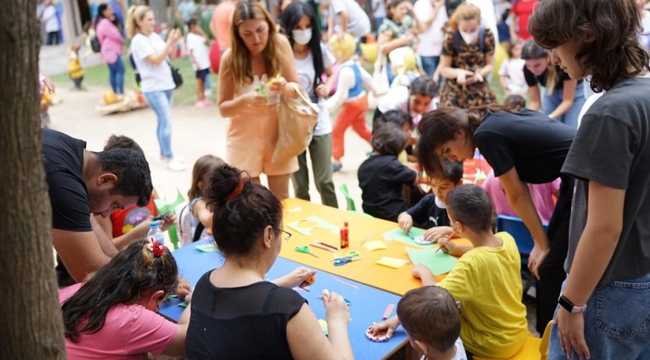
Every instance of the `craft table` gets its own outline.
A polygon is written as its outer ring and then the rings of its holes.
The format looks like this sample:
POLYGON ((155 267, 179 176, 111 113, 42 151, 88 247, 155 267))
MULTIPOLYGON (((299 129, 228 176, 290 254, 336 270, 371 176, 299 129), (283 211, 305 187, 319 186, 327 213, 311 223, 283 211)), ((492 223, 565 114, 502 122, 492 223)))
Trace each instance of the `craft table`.
MULTIPOLYGON (((401 327, 396 330, 391 340, 384 343, 373 343, 365 337, 366 330, 371 323, 381 321, 388 304, 397 304, 399 297, 349 280, 344 280, 323 271, 317 271, 315 283, 310 287, 310 291, 298 291, 309 303, 312 310, 318 319, 325 319, 325 310, 319 297, 324 288, 342 295, 346 299, 350 301, 350 310, 351 320, 348 330, 353 351, 356 359, 380 359, 389 357, 407 343, 407 337, 401 327)), ((219 252, 201 252, 195 246, 209 244, 211 240, 202 240, 173 251, 173 255, 178 264, 180 274, 194 286, 201 276, 208 271, 223 265, 223 258, 219 252)), ((267 279, 271 280, 284 275, 302 265, 279 257, 267 275, 267 279)), ((185 308, 178 306, 180 299, 169 299, 163 303, 160 309, 160 313, 173 320, 177 320, 185 308)), ((394 309, 391 316, 396 314, 394 309)))
MULTIPOLYGON (((284 229, 292 233, 290 241, 283 244, 280 256, 330 273, 399 295, 404 295, 407 291, 422 286, 421 281, 413 278, 412 273, 413 265, 409 263, 397 269, 375 264, 375 262, 385 256, 399 259, 410 260, 406 250, 407 247, 422 249, 416 245, 411 246, 403 242, 397 241, 384 241, 387 246, 385 250, 368 251, 361 243, 366 243, 376 240, 383 240, 383 234, 396 228, 396 223, 330 207, 294 198, 283 200, 284 212, 284 229), (316 228, 311 231, 311 236, 304 235, 287 225, 306 219, 310 216, 315 216, 339 228, 343 227, 346 220, 349 225, 349 248, 337 251, 338 256, 343 256, 350 251, 358 251, 363 258, 341 266, 334 266, 332 260, 336 254, 309 246, 310 251, 318 257, 296 251, 295 246, 307 246, 317 240, 336 246, 340 246, 340 235, 324 228, 316 228)), ((435 277, 439 281, 443 279, 445 275, 435 277)), ((468 240, 460 240, 464 244, 469 244, 468 240)))

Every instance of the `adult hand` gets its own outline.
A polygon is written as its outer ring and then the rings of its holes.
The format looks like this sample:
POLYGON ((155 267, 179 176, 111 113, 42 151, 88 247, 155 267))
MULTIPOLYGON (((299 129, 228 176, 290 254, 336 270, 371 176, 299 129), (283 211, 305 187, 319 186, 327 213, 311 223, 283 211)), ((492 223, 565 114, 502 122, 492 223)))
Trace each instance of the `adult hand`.
POLYGON ((554 321, 557 325, 560 338, 560 343, 562 350, 566 353, 568 358, 570 358, 574 351, 581 360, 590 358, 590 353, 584 337, 584 313, 570 313, 561 306, 557 313, 556 319, 554 321))
POLYGON ((239 97, 240 101, 246 108, 250 108, 252 110, 260 110, 267 105, 267 98, 262 95, 258 91, 254 90, 247 93, 239 97))
POLYGON ((380 333, 385 333, 385 336, 388 340, 392 337, 395 330, 399 324, 397 317, 394 317, 372 325, 368 329, 370 334, 374 336, 380 333))
POLYGON ((402 212, 398 217, 398 222, 399 226, 403 231, 408 233, 412 227, 413 225, 413 221, 412 216, 405 212, 402 212))
POLYGON ((350 317, 349 308, 345 301, 343 297, 334 292, 328 293, 324 293, 322 296, 323 303, 325 307, 326 315, 326 319, 328 323, 339 321, 348 324, 350 317))
POLYGON ((444 0, 431 0, 431 3, 434 8, 439 8, 444 5, 444 0))
POLYGON ((179 29, 173 29, 169 32, 167 40, 169 44, 173 44, 172 45, 179 41, 182 35, 179 29))
POLYGON ((467 78, 474 76, 474 73, 466 70, 458 69, 458 73, 456 79, 457 83, 461 85, 466 85, 467 83, 467 78))
POLYGON ((407 1, 403 3, 405 6, 408 14, 412 16, 414 15, 414 8, 412 3, 408 1, 407 1))
POLYGON ((478 71, 474 73, 474 82, 484 82, 484 78, 480 72, 481 71, 478 71))
POLYGON ((270 92, 284 93, 287 87, 287 82, 283 77, 279 77, 279 78, 271 80, 269 85, 268 88, 270 92))
POLYGON ((183 278, 179 275, 178 278, 178 284, 174 292, 174 294, 178 295, 180 299, 185 299, 189 293, 191 289, 191 285, 190 285, 189 281, 183 278))
POLYGON ((324 84, 321 84, 316 87, 315 92, 319 97, 325 97, 329 95, 330 91, 324 84))
POLYGON ((164 217, 162 221, 159 222, 161 231, 166 231, 169 227, 175 224, 176 224, 177 220, 176 215, 173 213, 169 213, 164 217))
POLYGON ((285 275, 287 287, 293 288, 293 287, 302 285, 305 281, 316 274, 316 270, 311 270, 304 267, 299 267, 286 275, 285 275))
POLYGON ((540 280, 539 272, 539 268, 544 261, 545 257, 549 254, 549 246, 543 248, 535 244, 529 256, 528 263, 528 267, 531 272, 537 280, 540 280))

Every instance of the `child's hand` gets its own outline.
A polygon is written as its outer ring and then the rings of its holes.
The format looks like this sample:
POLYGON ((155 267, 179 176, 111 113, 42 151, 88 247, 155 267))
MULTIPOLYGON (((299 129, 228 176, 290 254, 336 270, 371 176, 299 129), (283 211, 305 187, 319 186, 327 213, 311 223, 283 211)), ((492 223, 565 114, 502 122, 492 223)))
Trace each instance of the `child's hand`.
POLYGON ((461 85, 465 85, 469 82, 467 82, 467 78, 474 76, 474 73, 470 71, 459 69, 457 69, 458 73, 456 79, 457 83, 461 85))
POLYGON ((401 212, 403 213, 400 213, 397 220, 398 220, 399 227, 405 232, 408 233, 412 227, 413 225, 413 221, 412 216, 405 212, 401 212))
POLYGON ((433 227, 427 230, 423 235, 426 240, 433 243, 437 241, 442 237, 446 236, 450 236, 453 232, 454 231, 450 228, 452 227, 444 226, 440 226, 436 227, 433 227))
POLYGON ((169 227, 175 224, 176 224, 177 220, 176 216, 174 213, 170 213, 165 216, 162 221, 159 222, 161 231, 166 231, 169 227))
POLYGON ((449 237, 443 237, 438 240, 438 243, 440 247, 440 250, 453 256, 459 256, 463 255, 463 253, 460 248, 459 245, 452 241, 451 242, 449 237))
POLYGON ((188 294, 190 293, 191 287, 189 281, 183 278, 179 275, 178 278, 178 283, 176 289, 175 288, 174 294, 178 295, 180 299, 185 299, 188 294))
POLYGON ((341 322, 347 324, 350 318, 349 307, 346 303, 343 297, 336 293, 332 292, 330 293, 325 290, 323 292, 322 298, 326 313, 326 320, 328 323, 341 322))
POLYGON ((395 315, 394 317, 372 325, 368 328, 370 335, 374 336, 380 333, 386 332, 385 337, 390 340, 395 330, 399 325, 399 320, 395 315))
POLYGON ((416 264, 418 265, 415 265, 412 271, 412 276, 417 279, 421 279, 424 277, 433 277, 433 274, 432 274, 430 269, 427 267, 421 264, 416 264))

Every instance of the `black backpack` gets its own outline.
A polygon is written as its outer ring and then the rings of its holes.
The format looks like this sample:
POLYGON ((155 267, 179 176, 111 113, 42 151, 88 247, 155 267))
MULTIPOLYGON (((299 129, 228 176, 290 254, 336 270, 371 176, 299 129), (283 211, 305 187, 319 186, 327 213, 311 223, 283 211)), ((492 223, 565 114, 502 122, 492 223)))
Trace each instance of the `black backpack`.
POLYGON ((90 38, 90 42, 91 50, 95 53, 100 53, 101 49, 101 45, 96 35, 94 35, 90 38))

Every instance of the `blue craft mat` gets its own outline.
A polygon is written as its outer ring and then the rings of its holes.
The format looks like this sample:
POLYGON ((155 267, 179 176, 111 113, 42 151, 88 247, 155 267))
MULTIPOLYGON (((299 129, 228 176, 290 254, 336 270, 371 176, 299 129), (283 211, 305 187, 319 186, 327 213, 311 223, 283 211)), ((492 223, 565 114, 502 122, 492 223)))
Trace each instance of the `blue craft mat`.
MULTIPOLYGON (((401 297, 350 280, 341 278, 318 269, 315 283, 311 286, 309 292, 298 291, 309 303, 312 310, 318 319, 325 319, 324 305, 317 298, 325 288, 329 290, 340 294, 351 303, 350 312, 352 320, 349 325, 348 330, 353 351, 356 359, 381 359, 391 354, 406 343, 407 337, 400 326, 389 342, 381 343, 373 343, 365 337, 365 332, 372 322, 380 322, 388 304, 396 304, 401 297), (356 286, 358 290, 337 282, 334 278, 356 286)), ((224 260, 220 252, 202 252, 194 247, 208 243, 212 240, 201 240, 174 251, 173 254, 178 264, 180 274, 194 285, 203 274, 215 268, 222 266, 224 260)), ((286 274, 302 264, 279 257, 267 275, 268 279, 274 279, 286 274)), ((177 298, 172 298, 163 303, 160 309, 160 313, 174 320, 178 319, 184 309, 177 304, 182 301, 177 298)), ((391 316, 395 315, 394 309, 391 316)))

